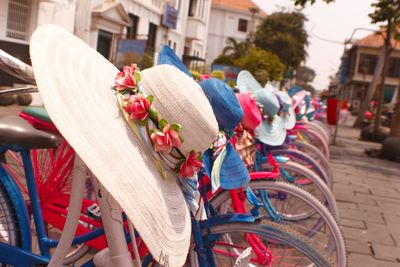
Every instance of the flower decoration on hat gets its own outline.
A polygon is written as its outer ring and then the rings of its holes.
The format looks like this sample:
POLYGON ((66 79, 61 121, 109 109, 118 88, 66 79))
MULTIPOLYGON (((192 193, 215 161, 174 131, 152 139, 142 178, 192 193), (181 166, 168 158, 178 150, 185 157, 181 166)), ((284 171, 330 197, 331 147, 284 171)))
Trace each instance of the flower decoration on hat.
MULTIPOLYGON (((191 177, 198 172, 202 164, 201 153, 192 151, 185 156, 179 149, 184 141, 179 134, 182 127, 179 123, 169 123, 165 118, 160 118, 158 113, 152 106, 154 96, 145 94, 140 88, 140 81, 141 77, 139 68, 134 64, 130 66, 125 66, 122 71, 117 74, 113 88, 118 98, 121 109, 124 113, 128 123, 134 131, 138 138, 144 142, 150 141, 155 152, 159 155, 158 159, 152 158, 159 163, 161 158, 165 161, 163 165, 169 167, 176 172, 182 177, 191 177), (144 139, 136 125, 146 128, 147 138, 144 139), (174 160, 165 160, 168 155, 174 160)), ((163 170, 162 164, 158 164, 161 174, 163 174, 163 170)))

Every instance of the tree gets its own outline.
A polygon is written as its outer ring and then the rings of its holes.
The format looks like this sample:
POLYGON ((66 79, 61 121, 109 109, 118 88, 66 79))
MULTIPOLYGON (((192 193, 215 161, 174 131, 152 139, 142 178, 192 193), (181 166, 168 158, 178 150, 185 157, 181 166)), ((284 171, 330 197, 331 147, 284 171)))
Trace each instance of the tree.
POLYGON ((384 33, 384 59, 383 66, 381 74, 381 80, 379 86, 378 85, 377 98, 378 103, 374 123, 374 135, 377 136, 379 132, 380 125, 381 119, 381 113, 383 102, 383 92, 385 84, 385 80, 388 67, 388 62, 391 53, 393 49, 392 44, 392 38, 396 31, 396 29, 400 24, 400 0, 380 0, 372 4, 375 9, 373 13, 369 14, 372 23, 376 24, 380 23, 384 23, 384 32, 380 32, 381 34, 384 33))
POLYGON ((266 17, 258 27, 254 35, 254 44, 258 47, 276 54, 285 65, 287 69, 296 69, 305 60, 307 55, 306 48, 308 45, 307 33, 305 29, 304 24, 307 19, 302 13, 295 11, 297 12, 276 12, 266 17))
POLYGON ((248 42, 239 42, 235 39, 233 37, 229 37, 226 42, 227 46, 223 49, 222 54, 217 57, 212 63, 213 65, 216 64, 224 65, 229 66, 233 66, 234 64, 234 60, 239 58, 246 54, 251 44, 248 42))
MULTIPOLYGON (((303 7, 308 3, 312 4, 311 5, 315 3, 316 0, 291 0, 295 2, 295 5, 298 5, 303 7)), ((323 0, 324 2, 329 3, 335 1, 333 0, 323 0)))
POLYGON ((277 81, 281 79, 284 68, 284 64, 280 61, 279 57, 271 52, 260 49, 255 47, 251 47, 246 55, 234 61, 239 68, 244 69, 250 71, 261 84, 264 84, 268 81, 277 81))

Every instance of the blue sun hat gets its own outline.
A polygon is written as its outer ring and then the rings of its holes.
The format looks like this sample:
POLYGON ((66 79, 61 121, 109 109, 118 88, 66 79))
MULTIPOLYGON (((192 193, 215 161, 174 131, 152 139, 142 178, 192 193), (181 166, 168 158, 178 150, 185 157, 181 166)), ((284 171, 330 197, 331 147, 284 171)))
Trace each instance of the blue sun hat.
POLYGON ((268 82, 265 86, 264 88, 274 93, 277 97, 280 104, 280 110, 279 114, 282 120, 285 129, 289 130, 293 128, 295 126, 296 122, 296 115, 294 109, 293 110, 292 100, 288 93, 284 91, 279 91, 272 83, 268 82))
POLYGON ((240 71, 237 77, 237 81, 236 81, 238 89, 241 91, 239 92, 253 92, 262 89, 262 87, 250 72, 246 70, 241 70, 243 71, 240 71))
POLYGON ((192 75, 183 63, 180 58, 176 55, 175 51, 171 49, 168 45, 163 45, 163 46, 160 51, 157 60, 157 65, 166 64, 174 66, 192 78, 192 75))
POLYGON ((207 150, 203 155, 203 161, 206 171, 212 182, 212 190, 215 191, 219 186, 224 189, 233 189, 238 188, 246 184, 251 180, 247 169, 240 157, 228 139, 230 135, 240 122, 243 116, 243 111, 231 87, 221 80, 215 78, 211 78, 200 82, 201 87, 209 100, 217 120, 220 130, 225 133, 220 135, 220 139, 214 145, 214 149, 207 150), (214 173, 216 169, 220 170, 218 178, 214 173), (220 148, 225 145, 225 149, 220 148))
POLYGON ((274 92, 276 89, 272 86, 265 89, 258 82, 250 72, 246 71, 241 71, 238 76, 237 81, 237 86, 241 92, 252 92, 258 104, 262 106, 263 120, 261 124, 254 131, 257 139, 263 143, 272 146, 278 146, 282 145, 286 137, 286 129, 283 120, 278 114, 280 108, 280 104, 278 99, 274 92))

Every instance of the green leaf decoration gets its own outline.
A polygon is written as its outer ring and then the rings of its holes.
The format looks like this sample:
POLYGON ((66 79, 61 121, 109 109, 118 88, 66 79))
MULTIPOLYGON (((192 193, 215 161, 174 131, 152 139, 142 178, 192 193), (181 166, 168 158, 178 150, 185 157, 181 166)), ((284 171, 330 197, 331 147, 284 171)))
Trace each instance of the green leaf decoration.
POLYGON ((151 108, 148 110, 148 113, 150 117, 150 118, 155 119, 157 118, 158 114, 158 112, 151 108))
POLYGON ((139 120, 135 120, 135 122, 141 126, 146 126, 148 122, 147 119, 148 121, 147 117, 144 121, 139 120))
POLYGON ((140 72, 136 71, 135 71, 134 75, 134 79, 135 79, 137 86, 141 80, 141 77, 140 72))
POLYGON ((174 122, 171 126, 171 129, 177 132, 179 132, 182 127, 182 125, 175 123, 174 122))
POLYGON ((179 138, 182 144, 183 142, 184 144, 184 140, 180 135, 179 138))
POLYGON ((163 130, 164 128, 168 123, 169 122, 165 119, 161 119, 158 124, 159 129, 163 130))
POLYGON ((149 95, 149 97, 148 95, 146 99, 150 102, 151 105, 153 103, 154 97, 153 95, 149 95))
POLYGON ((160 130, 155 128, 153 128, 149 130, 150 134, 157 132, 160 132, 160 130))

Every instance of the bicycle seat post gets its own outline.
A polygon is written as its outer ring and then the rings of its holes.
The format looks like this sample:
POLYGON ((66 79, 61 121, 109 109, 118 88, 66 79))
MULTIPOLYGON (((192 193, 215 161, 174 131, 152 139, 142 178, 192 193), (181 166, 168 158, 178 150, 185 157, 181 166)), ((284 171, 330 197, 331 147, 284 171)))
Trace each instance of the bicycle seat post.
POLYGON ((93 182, 100 209, 103 224, 108 246, 94 256, 94 261, 95 265, 100 267, 104 266, 130 267, 134 267, 131 255, 128 249, 123 226, 122 210, 116 201, 100 182, 95 178, 93 178, 93 182))

